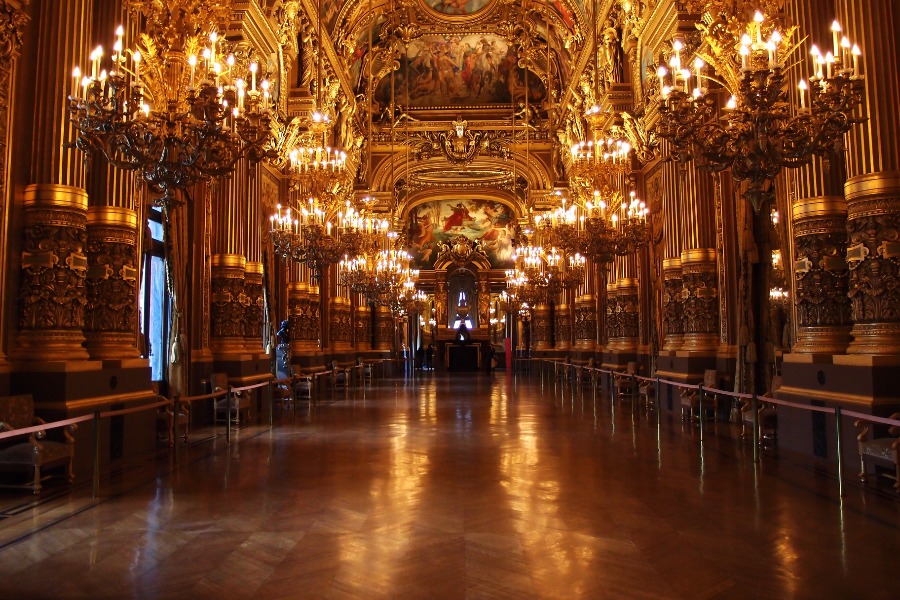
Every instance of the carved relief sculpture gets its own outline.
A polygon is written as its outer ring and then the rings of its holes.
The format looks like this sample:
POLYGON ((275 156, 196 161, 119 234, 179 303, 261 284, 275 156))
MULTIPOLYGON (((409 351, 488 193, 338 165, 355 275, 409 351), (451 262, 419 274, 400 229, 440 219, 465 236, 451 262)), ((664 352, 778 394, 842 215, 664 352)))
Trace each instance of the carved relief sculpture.
POLYGON ((715 350, 718 345, 718 329, 719 325, 716 256, 716 249, 700 248, 682 252, 682 306, 683 340, 682 350, 705 352, 715 350))
POLYGON ((247 260, 241 255, 229 254, 220 254, 212 256, 211 296, 210 316, 211 324, 211 350, 218 354, 241 353, 244 349, 244 320, 245 306, 248 302, 244 289, 244 274, 247 260))

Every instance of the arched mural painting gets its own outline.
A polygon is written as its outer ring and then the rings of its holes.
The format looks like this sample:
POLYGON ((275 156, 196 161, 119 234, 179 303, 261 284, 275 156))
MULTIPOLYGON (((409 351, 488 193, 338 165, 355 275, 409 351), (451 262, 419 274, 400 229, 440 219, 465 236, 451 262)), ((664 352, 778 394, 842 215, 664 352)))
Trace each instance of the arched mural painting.
POLYGON ((413 207, 408 217, 408 227, 411 250, 416 266, 421 269, 431 269, 440 251, 440 245, 459 235, 478 242, 488 257, 492 268, 512 268, 513 241, 516 220, 511 208, 500 202, 479 199, 469 200, 456 199, 430 201, 413 207))

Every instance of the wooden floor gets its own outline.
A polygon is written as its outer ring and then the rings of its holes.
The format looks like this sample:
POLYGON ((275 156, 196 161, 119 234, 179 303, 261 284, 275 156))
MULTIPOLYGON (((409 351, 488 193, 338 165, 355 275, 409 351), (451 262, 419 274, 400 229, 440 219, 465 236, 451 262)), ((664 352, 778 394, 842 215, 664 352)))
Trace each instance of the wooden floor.
POLYGON ((754 470, 749 448, 709 429, 701 445, 696 427, 664 415, 661 422, 587 391, 542 389, 539 378, 428 373, 413 379, 381 380, 371 389, 277 418, 275 428, 245 427, 229 449, 221 438, 191 445, 177 471, 146 464, 105 484, 103 501, 93 503, 83 494, 12 513, 0 522, 0 598, 269 598, 897 598, 900 592, 899 501, 888 493, 851 488, 840 502, 835 478, 813 474, 804 463, 768 456, 754 470))

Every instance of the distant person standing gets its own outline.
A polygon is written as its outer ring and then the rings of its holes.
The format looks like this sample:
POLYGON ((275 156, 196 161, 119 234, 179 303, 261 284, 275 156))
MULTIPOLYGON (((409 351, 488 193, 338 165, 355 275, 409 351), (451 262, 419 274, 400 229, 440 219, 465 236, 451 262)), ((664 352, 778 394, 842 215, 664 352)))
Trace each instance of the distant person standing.
POLYGON ((433 362, 435 350, 433 344, 429 344, 425 351, 425 369, 433 369, 433 362))

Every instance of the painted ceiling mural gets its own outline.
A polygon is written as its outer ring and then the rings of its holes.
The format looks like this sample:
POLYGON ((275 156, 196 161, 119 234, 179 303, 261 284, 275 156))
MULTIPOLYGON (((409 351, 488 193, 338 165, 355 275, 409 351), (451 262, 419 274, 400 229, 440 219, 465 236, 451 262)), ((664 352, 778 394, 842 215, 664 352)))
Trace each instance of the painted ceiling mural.
POLYGON ((492 268, 509 268, 512 264, 512 243, 515 227, 515 217, 511 208, 503 203, 487 200, 436 200, 417 205, 411 211, 408 218, 408 227, 412 256, 419 269, 432 269, 441 245, 460 235, 479 242, 488 257, 492 268))
POLYGON ((398 104, 414 107, 466 106, 509 104, 514 101, 523 101, 527 93, 530 103, 540 103, 545 95, 545 87, 537 76, 518 67, 515 49, 510 47, 506 40, 494 34, 469 34, 465 35, 425 35, 410 43, 406 56, 401 57, 400 68, 393 77, 387 76, 380 81, 375 92, 375 100, 382 106, 389 105, 392 87, 398 104))
POLYGON ((437 12, 448 15, 471 15, 479 12, 484 8, 491 4, 494 0, 423 0, 428 7, 437 12))

